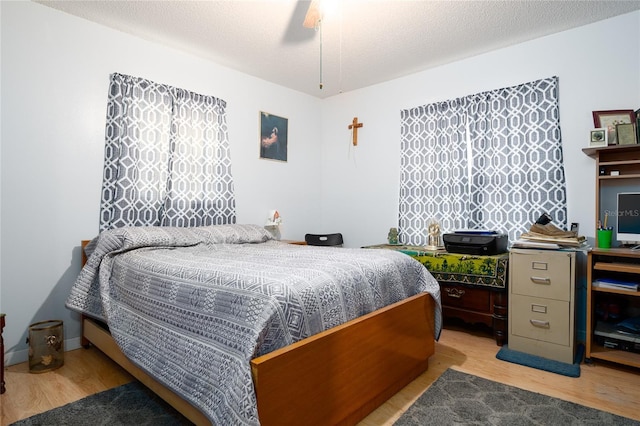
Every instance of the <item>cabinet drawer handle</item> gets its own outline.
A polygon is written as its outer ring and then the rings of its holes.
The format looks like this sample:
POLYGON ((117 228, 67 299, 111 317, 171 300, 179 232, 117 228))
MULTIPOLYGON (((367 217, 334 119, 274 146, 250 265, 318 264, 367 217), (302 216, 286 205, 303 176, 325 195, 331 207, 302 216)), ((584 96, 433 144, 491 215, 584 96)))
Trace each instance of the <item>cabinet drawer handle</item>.
POLYGON ((549 285, 551 282, 550 278, 546 277, 536 277, 532 276, 530 278, 532 282, 538 284, 542 284, 549 285))
POLYGON ((460 299, 465 293, 466 292, 462 289, 452 288, 447 287, 446 289, 445 287, 446 292, 449 297, 460 299))
POLYGON ((549 321, 545 321, 533 319, 528 320, 530 321, 530 322, 533 326, 543 328, 550 328, 550 324, 549 321))

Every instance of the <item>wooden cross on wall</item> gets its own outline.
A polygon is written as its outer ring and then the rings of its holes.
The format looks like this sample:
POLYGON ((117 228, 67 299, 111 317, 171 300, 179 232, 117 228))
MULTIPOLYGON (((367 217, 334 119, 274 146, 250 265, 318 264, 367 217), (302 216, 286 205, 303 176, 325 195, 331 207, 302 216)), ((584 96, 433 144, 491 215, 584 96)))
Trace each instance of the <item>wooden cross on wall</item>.
POLYGON ((354 116, 352 123, 347 127, 351 130, 353 130, 353 145, 357 147, 357 129, 363 127, 363 123, 358 123, 358 118, 354 116))

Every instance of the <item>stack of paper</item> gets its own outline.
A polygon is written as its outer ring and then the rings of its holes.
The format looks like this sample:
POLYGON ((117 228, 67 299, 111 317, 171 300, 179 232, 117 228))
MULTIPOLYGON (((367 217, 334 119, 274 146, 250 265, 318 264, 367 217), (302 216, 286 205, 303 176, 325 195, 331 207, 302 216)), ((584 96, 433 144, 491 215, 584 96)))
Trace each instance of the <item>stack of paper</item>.
POLYGON ((531 247, 550 248, 559 248, 564 247, 579 248, 587 245, 587 239, 583 236, 578 236, 576 231, 565 231, 558 228, 550 222, 544 225, 535 222, 530 228, 528 232, 523 233, 517 241, 512 245, 515 247, 521 247, 526 248, 531 247), (547 246, 540 246, 542 244, 547 246))
POLYGON ((594 287, 605 288, 622 290, 633 291, 638 291, 639 285, 638 283, 625 281, 606 278, 602 278, 600 279, 594 280, 592 284, 594 287))
POLYGON ((539 241, 528 240, 524 239, 519 239, 513 242, 512 247, 517 248, 529 248, 552 249, 559 249, 560 247, 558 244, 539 241))
POLYGON ((568 247, 581 247, 586 245, 586 237, 582 236, 559 236, 547 235, 534 232, 530 231, 521 235, 520 239, 523 240, 537 242, 556 244, 559 246, 568 247))

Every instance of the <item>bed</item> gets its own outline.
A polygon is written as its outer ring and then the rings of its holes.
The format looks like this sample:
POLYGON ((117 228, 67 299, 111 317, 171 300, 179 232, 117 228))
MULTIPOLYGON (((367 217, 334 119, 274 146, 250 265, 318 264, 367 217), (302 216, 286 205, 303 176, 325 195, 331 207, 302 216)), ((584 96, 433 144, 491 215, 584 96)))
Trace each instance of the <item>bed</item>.
POLYGON ((439 284, 419 262, 395 251, 298 246, 273 240, 270 234, 258 225, 222 225, 196 228, 139 227, 104 231, 87 246, 88 258, 68 297, 67 306, 83 315, 83 337, 118 362, 196 424, 354 424, 427 369, 441 325, 439 284))

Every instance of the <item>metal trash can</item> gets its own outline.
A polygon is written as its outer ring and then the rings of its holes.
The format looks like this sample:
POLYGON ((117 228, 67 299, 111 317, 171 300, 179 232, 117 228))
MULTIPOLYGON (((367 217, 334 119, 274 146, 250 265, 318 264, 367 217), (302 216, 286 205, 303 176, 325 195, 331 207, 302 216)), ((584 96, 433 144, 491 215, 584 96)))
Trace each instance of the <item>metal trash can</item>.
POLYGON ((35 323, 29 326, 29 335, 26 342, 29 343, 29 373, 41 373, 53 370, 61 367, 64 363, 64 350, 63 321, 59 320, 50 320, 35 323))

